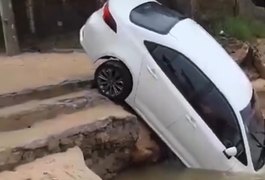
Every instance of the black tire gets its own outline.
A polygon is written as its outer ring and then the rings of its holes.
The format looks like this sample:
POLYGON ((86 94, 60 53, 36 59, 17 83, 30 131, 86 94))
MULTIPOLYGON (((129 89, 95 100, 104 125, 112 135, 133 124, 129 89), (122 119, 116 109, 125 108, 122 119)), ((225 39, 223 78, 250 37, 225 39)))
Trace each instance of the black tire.
POLYGON ((104 63, 98 67, 95 73, 95 82, 96 86, 101 94, 116 102, 122 102, 128 97, 132 90, 133 83, 131 74, 127 67, 121 62, 119 61, 111 60, 104 63))

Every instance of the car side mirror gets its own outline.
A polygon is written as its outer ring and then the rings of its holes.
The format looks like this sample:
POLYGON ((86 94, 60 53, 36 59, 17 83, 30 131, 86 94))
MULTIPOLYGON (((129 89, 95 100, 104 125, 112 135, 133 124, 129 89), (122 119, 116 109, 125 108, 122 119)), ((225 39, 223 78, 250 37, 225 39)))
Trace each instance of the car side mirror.
POLYGON ((229 148, 228 148, 225 150, 223 152, 228 159, 231 159, 229 158, 233 157, 237 155, 237 148, 235 147, 231 147, 229 148))

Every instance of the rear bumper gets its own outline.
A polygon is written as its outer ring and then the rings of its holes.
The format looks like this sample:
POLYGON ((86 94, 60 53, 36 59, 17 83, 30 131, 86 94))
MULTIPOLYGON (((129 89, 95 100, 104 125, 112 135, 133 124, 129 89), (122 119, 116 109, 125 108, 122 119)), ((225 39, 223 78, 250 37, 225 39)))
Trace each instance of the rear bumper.
POLYGON ((94 62, 100 58, 111 54, 111 47, 116 41, 116 35, 109 27, 104 21, 102 17, 102 9, 100 9, 91 16, 87 21, 85 25, 81 28, 80 33, 80 43, 83 48, 88 55, 90 59, 94 62))

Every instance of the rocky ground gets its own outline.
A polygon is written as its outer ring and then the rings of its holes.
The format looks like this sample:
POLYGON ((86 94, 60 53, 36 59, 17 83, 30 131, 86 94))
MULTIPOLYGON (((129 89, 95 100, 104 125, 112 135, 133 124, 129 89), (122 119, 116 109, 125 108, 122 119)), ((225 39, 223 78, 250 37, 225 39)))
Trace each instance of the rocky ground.
POLYGON ((254 42, 250 43, 241 41, 234 38, 224 37, 219 37, 218 39, 219 41, 227 51, 240 66, 245 72, 251 81, 254 81, 260 78, 265 79, 265 39, 259 39, 254 42))

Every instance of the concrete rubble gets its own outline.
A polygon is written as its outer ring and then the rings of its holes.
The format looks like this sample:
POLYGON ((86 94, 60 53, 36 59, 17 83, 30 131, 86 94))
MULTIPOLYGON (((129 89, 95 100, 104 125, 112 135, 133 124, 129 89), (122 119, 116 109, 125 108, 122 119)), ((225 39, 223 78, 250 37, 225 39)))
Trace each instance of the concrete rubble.
MULTIPOLYGON (((64 168, 53 168, 55 171, 46 171, 41 173, 38 168, 39 164, 42 162, 45 169, 45 161, 51 157, 71 153, 74 147, 81 150, 83 159, 77 158, 70 161, 68 165, 75 168, 75 162, 79 160, 81 164, 85 162, 86 166, 103 179, 111 179, 118 173, 125 168, 135 163, 151 162, 152 163, 158 160, 161 154, 159 145, 152 138, 152 132, 141 123, 138 117, 127 111, 122 107, 113 103, 98 93, 93 87, 93 68, 83 53, 53 54, 24 54, 12 57, 3 57, 3 61, 0 61, 0 67, 5 68, 5 74, 15 74, 15 77, 4 78, 0 79, 0 83, 4 85, 0 87, 0 170, 0 179, 3 177, 8 180, 17 180, 13 177, 23 178, 44 179, 50 180, 56 178, 67 180, 68 177, 64 177, 64 168), (19 79, 28 82, 22 83, 16 81, 19 79), (32 59, 36 57, 36 62, 32 59), (62 175, 57 177, 57 173, 62 175)), ((74 173, 69 176, 76 177, 74 173)))
POLYGON ((38 159, 30 163, 16 167, 13 171, 5 171, 0 174, 0 179, 5 180, 101 180, 101 178, 92 171, 88 169, 83 158, 83 152, 77 147, 73 147, 75 148, 69 149, 65 153, 60 153, 47 156, 43 158, 38 159))

